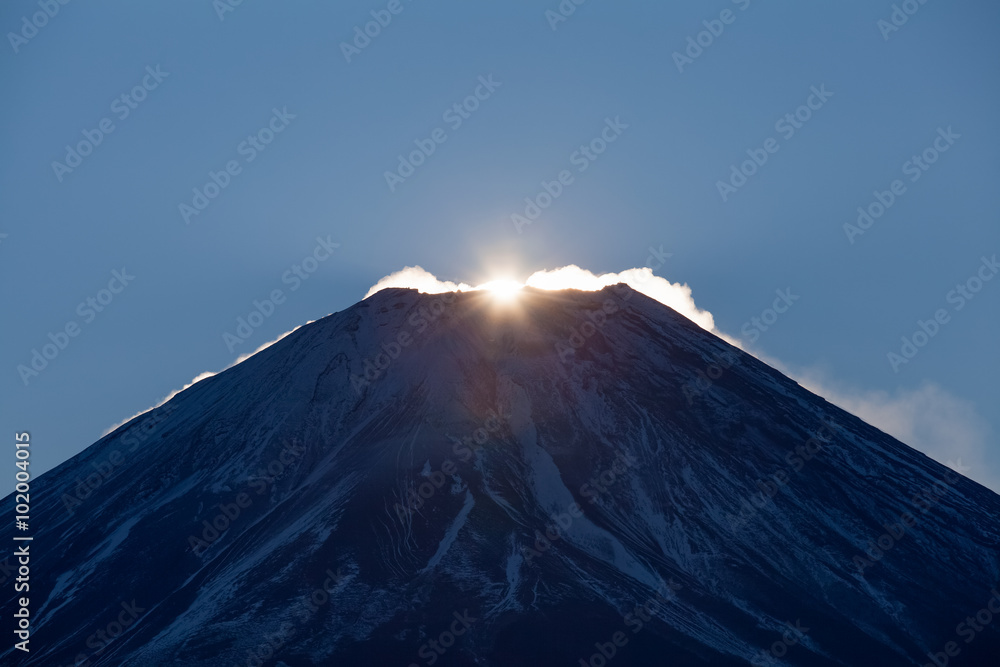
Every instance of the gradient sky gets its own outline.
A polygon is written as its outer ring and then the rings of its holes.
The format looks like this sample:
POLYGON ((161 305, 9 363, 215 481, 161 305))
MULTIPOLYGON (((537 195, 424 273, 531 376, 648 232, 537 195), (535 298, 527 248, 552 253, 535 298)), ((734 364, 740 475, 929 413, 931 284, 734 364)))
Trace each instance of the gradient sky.
POLYGON ((6 0, 0 6, 0 77, 4 93, 0 173, 0 282, 4 307, 0 415, 5 433, 31 431, 35 475, 91 445, 111 425, 151 406, 204 371, 216 371, 297 325, 353 305, 381 276, 417 264, 441 278, 472 283, 572 264, 602 273, 647 265, 651 247, 670 254, 655 274, 691 286, 697 306, 711 312, 719 329, 736 337, 787 288, 800 298, 748 347, 861 413, 874 414, 942 461, 961 457, 969 475, 1000 489, 1000 429, 997 338, 1000 279, 988 283, 960 309, 946 297, 1000 250, 997 119, 1000 6, 992 2, 930 0, 891 33, 878 27, 894 13, 891 1, 584 2, 564 21, 551 21, 559 1, 400 0, 390 23, 348 62, 342 48, 387 2, 244 2, 220 14, 224 1, 69 2, 35 31, 23 24, 40 10, 37 2, 6 0), (275 288, 287 298, 241 345, 227 346, 222 336, 275 288), (565 169, 574 179, 536 221, 517 232, 511 218, 565 169), (949 320, 897 373, 886 358, 940 308, 949 320), (439 127, 447 140, 392 192, 384 175, 439 127), (898 178, 906 189, 881 217, 851 243, 844 228, 898 178), (724 202, 717 183, 771 138, 777 150, 724 202), (71 321, 80 329, 38 375, 23 381, 18 369, 71 321), (178 207, 235 160, 227 186, 188 222, 178 207), (103 123, 115 126, 71 173, 52 165, 103 123), (947 149, 914 183, 903 164, 934 144, 940 128, 953 134, 947 149), (314 253, 318 237, 340 245, 293 291, 292 267, 314 253), (775 122, 804 105, 821 86, 832 93, 791 136, 775 122), (578 149, 600 135, 617 118, 619 137, 581 173, 578 149), (476 92, 482 76, 499 84, 460 125, 445 111, 476 92), (135 278, 92 316, 86 305, 123 269, 135 278), (720 33, 679 71, 676 59, 703 30, 720 33), (242 143, 272 122, 281 129, 261 151, 242 143))

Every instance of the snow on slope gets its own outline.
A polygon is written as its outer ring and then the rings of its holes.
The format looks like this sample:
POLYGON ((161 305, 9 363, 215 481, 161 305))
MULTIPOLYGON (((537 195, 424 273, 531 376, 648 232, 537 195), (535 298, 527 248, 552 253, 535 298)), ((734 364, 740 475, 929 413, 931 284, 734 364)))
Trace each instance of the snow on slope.
MULTIPOLYGON (((630 637, 614 664, 658 664, 667 653, 679 664, 744 665, 781 636, 787 622, 801 621, 811 629, 783 659, 791 665, 914 664, 952 638, 956 621, 981 608, 1000 575, 1000 498, 840 410, 651 299, 622 288, 593 293, 525 291, 518 303, 499 308, 486 292, 431 296, 394 288, 302 328, 252 358, 177 395, 153 435, 70 515, 61 496, 120 445, 128 423, 38 481, 40 543, 51 545, 37 557, 37 654, 0 653, 6 664, 67 664, 80 654, 97 664, 254 664, 251 654, 298 665, 424 662, 418 651, 465 611, 477 619, 444 658, 456 664, 575 664, 620 629, 630 637), (145 610, 136 623, 99 653, 92 638, 132 599, 145 610), (880 559, 859 570, 857 558, 908 510, 918 518, 880 559), (636 607, 649 602, 650 618, 637 628, 636 607), (421 490, 419 507, 404 509, 410 491, 421 490), (657 596, 667 583, 677 588, 668 601, 657 596), (934 500, 924 509, 913 507, 921 493, 934 500)), ((971 660, 1000 646, 997 631, 987 628, 964 653, 971 660)))

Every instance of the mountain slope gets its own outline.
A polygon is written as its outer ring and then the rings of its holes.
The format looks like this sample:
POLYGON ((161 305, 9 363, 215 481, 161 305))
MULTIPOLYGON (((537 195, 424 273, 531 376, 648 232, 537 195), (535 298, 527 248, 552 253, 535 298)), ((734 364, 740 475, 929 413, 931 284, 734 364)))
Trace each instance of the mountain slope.
MULTIPOLYGON (((998 625, 984 624, 968 644, 955 626, 985 606, 1000 578, 1000 497, 853 417, 651 299, 620 285, 597 292, 527 290, 515 304, 499 305, 487 292, 429 295, 393 288, 302 328, 234 368, 198 383, 150 413, 133 420, 33 483, 32 652, 3 648, 3 664, 184 665, 474 664, 481 665, 617 664, 732 665, 777 660, 801 665, 922 664, 952 640, 961 647, 954 664, 974 664, 1000 651, 998 625)), ((5 610, 14 606, 11 586, 2 593, 5 610)))

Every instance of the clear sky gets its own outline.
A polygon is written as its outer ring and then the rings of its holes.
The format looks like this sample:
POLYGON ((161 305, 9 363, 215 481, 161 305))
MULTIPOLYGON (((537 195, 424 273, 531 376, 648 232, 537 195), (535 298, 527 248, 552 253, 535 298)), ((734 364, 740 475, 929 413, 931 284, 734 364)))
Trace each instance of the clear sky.
POLYGON ((30 430, 36 475, 84 449, 113 424, 151 406, 204 371, 215 371, 297 325, 353 305, 381 276, 417 264, 443 279, 474 283, 573 264, 601 273, 648 265, 667 280, 689 284, 698 307, 713 313, 717 327, 847 405, 881 420, 942 461, 961 457, 969 475, 1000 488, 1000 356, 997 352, 1000 284, 989 261, 1000 251, 998 129, 1000 4, 983 0, 902 2, 849 0, 827 2, 724 0, 689 2, 383 0, 359 2, 172 1, 164 2, 5 0, 0 6, 0 78, 5 102, 0 110, 0 277, 4 307, 0 415, 5 433, 30 430), (238 322, 278 288, 284 300, 234 344, 238 322), (920 331, 919 319, 935 334, 904 350, 902 338, 920 331), (777 290, 792 292, 791 306, 771 319, 777 290), (856 229, 860 206, 879 215, 856 229), (916 352, 894 368, 887 355, 916 352), (525 198, 544 206, 537 216, 525 198))

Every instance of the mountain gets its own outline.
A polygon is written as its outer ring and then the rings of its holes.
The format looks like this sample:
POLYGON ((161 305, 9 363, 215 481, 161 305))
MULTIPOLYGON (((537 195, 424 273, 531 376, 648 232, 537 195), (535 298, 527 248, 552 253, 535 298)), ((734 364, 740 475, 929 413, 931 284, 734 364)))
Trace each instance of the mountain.
MULTIPOLYGON (((2 646, 4 665, 632 665, 985 665, 1000 655, 1000 592, 1000 497, 847 413, 648 297, 621 285, 595 292, 527 290, 507 304, 484 292, 431 295, 393 288, 303 327, 238 365, 198 383, 111 433, 31 484, 30 593, 14 592, 13 556, 2 564, 4 616, 9 624, 19 596, 30 597, 30 653, 2 646)), ((16 513, 12 495, 2 501, 6 517, 16 513)), ((16 531, 7 524, 1 537, 9 545, 16 531)))

